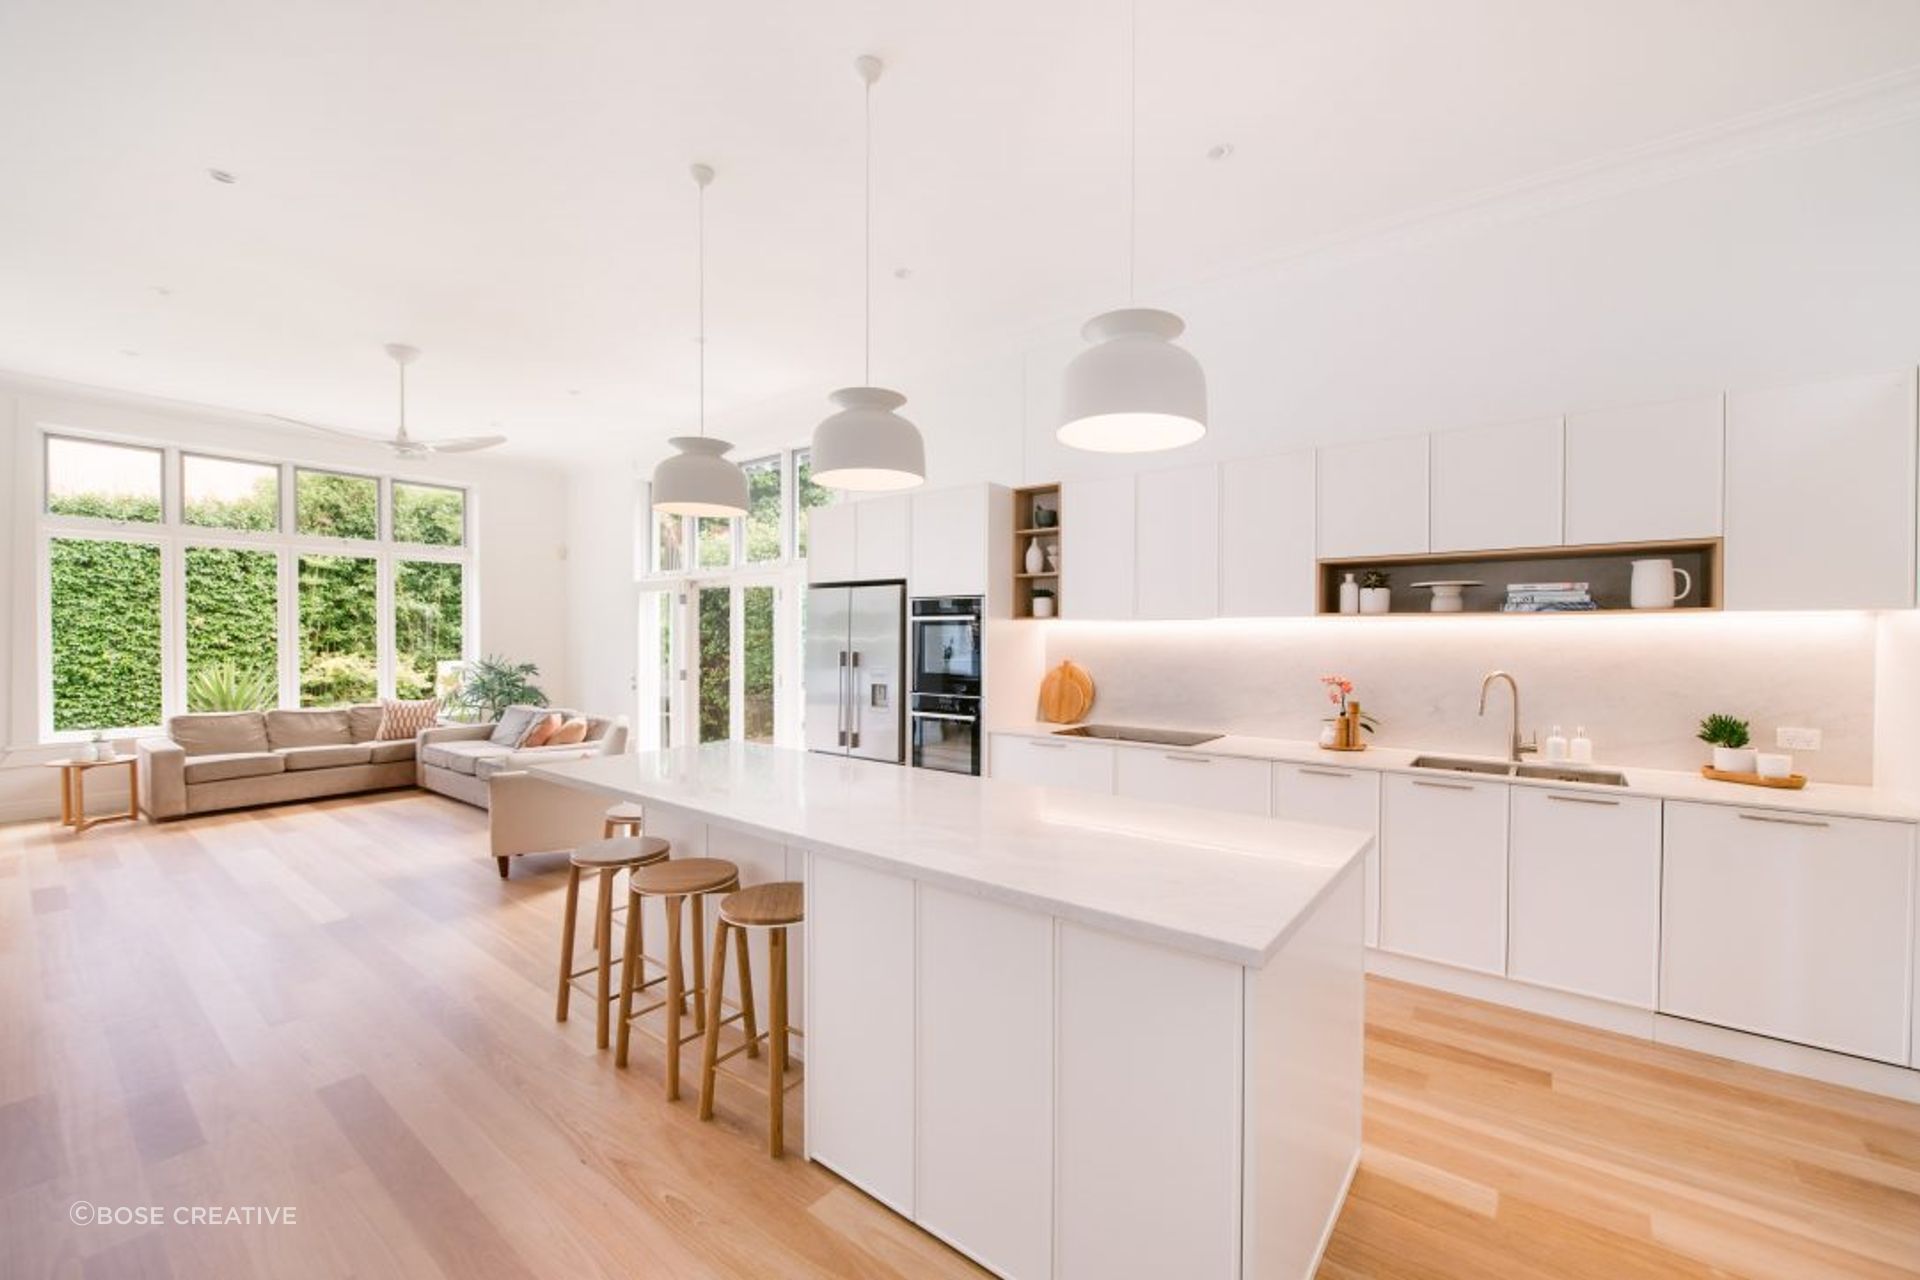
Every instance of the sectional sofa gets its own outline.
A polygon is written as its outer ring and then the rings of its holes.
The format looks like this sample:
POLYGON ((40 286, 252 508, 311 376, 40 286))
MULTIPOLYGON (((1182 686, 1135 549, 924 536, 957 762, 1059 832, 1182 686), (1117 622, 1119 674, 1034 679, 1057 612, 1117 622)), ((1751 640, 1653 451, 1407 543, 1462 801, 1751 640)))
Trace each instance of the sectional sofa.
POLYGON ((448 725, 426 730, 419 735, 416 771, 419 786, 482 808, 491 807, 490 781, 499 773, 522 771, 535 764, 605 754, 621 754, 627 749, 628 725, 624 718, 597 717, 562 708, 510 706, 494 724, 448 725), (585 718, 586 732, 582 742, 528 749, 518 745, 532 721, 558 712, 564 719, 585 718))
POLYGON ((341 708, 186 714, 170 718, 166 737, 143 739, 136 745, 143 807, 152 820, 165 820, 226 809, 408 786, 415 782, 415 740, 377 741, 382 708, 376 703, 341 708))

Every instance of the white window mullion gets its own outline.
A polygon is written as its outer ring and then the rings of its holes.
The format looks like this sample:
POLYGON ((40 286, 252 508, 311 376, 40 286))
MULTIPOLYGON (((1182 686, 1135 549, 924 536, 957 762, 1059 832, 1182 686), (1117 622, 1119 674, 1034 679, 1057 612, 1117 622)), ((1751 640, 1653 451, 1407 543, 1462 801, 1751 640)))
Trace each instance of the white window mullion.
POLYGON ((395 695, 396 659, 394 641, 395 561, 391 555, 382 553, 376 556, 376 612, 377 696, 392 699, 395 695))
POLYGON ((161 573, 160 592, 161 596, 162 720, 188 711, 186 617, 185 548, 177 537, 161 539, 160 548, 161 573))

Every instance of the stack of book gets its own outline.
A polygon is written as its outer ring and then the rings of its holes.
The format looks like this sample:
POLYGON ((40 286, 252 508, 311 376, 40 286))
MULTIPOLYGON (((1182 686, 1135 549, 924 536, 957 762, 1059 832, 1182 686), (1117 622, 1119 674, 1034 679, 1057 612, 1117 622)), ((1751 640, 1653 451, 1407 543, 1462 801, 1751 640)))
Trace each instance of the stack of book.
POLYGON ((1590 594, 1588 582, 1564 582, 1508 583, 1503 612, 1539 612, 1594 611, 1597 607, 1590 594))

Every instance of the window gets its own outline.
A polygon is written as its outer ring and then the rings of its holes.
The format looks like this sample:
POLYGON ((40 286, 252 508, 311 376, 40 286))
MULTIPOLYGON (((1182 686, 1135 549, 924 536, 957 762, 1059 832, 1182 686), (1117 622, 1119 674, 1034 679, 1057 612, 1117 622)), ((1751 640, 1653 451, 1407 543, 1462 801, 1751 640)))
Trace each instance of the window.
POLYGON ((795 484, 797 499, 795 517, 796 556, 804 560, 806 556, 810 511, 833 501, 832 491, 813 482, 811 476, 810 448, 794 452, 795 484))
POLYGON ((229 547, 190 546, 185 550, 186 708, 190 713, 269 709, 278 704, 279 600, 279 555, 276 551, 229 547))
POLYGON ((684 550, 685 522, 681 516, 655 511, 652 516, 654 524, 654 571, 662 573, 679 572, 686 567, 684 550))
POLYGON ((395 481, 392 486, 393 541, 432 546, 457 547, 465 544, 464 491, 454 488, 395 481))
POLYGON ((726 741, 731 735, 731 588, 726 586, 702 587, 698 593, 698 614, 696 622, 698 641, 698 716, 699 742, 726 741))
POLYGON ((749 484, 749 505, 744 528, 744 560, 750 564, 776 562, 784 557, 783 525, 784 501, 781 457, 776 455, 741 464, 749 484))
POLYGON ((187 454, 182 456, 182 522, 201 527, 251 531, 273 531, 279 527, 280 469, 272 465, 187 454))
POLYGON ((730 567, 733 562, 733 531, 735 520, 724 517, 698 517, 698 564, 701 569, 730 567))
POLYGON ((156 542, 58 537, 49 540, 47 562, 49 608, 52 728, 58 732, 145 727, 162 722, 162 593, 161 548, 156 542))
POLYGON ((368 701, 378 695, 377 561, 369 557, 318 554, 298 557, 299 671, 299 705, 325 707, 368 701))
POLYGON ((48 514, 140 523, 159 523, 162 518, 162 450, 54 436, 46 437, 46 484, 44 509, 48 514))
POLYGON ((400 561, 396 563, 393 612, 395 668, 394 679, 395 696, 405 699, 428 698, 451 692, 457 681, 457 668, 463 655, 463 568, 459 563, 427 561, 400 561))
POLYGON ((333 472, 298 469, 296 473, 296 531, 299 535, 351 539, 372 540, 379 536, 378 500, 380 483, 374 478, 333 472))
POLYGON ((776 633, 776 589, 771 586, 749 586, 741 588, 743 738, 753 742, 772 743, 775 739, 776 705, 775 697, 776 633))

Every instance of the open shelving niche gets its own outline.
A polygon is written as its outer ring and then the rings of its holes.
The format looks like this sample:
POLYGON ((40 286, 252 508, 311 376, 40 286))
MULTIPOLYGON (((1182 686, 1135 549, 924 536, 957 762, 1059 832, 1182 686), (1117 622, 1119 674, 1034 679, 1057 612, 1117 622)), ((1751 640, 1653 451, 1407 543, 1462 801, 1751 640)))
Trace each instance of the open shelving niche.
POLYGON ((1327 559, 1317 561, 1317 614, 1339 617, 1339 587, 1344 574, 1383 569, 1391 575, 1389 616, 1416 614, 1443 618, 1469 616, 1549 616, 1542 613, 1506 613, 1502 608, 1509 582, 1586 581, 1598 608, 1553 616, 1586 616, 1592 613, 1698 612, 1721 609, 1723 543, 1716 538, 1658 542, 1564 546, 1327 559), (1693 577, 1692 591, 1670 611, 1633 610, 1630 605, 1631 561, 1650 558, 1668 559, 1693 577), (1433 614, 1430 609, 1431 591, 1410 585, 1416 581, 1477 580, 1484 585, 1465 588, 1461 612, 1433 614))
POLYGON ((1013 617, 1025 619, 1033 619, 1033 596, 1035 588, 1046 588, 1054 591, 1055 618, 1059 616, 1059 589, 1060 575, 1057 556, 1055 569, 1038 573, 1028 573, 1024 565, 1028 544, 1037 539, 1058 545, 1062 520, 1060 487, 1057 483, 1015 489, 1013 494, 1012 515, 1014 526, 1012 543, 1013 617), (1053 523, 1046 525, 1039 524, 1034 514, 1036 508, 1053 513, 1053 523))

